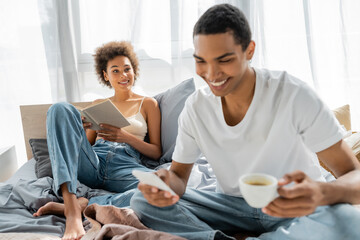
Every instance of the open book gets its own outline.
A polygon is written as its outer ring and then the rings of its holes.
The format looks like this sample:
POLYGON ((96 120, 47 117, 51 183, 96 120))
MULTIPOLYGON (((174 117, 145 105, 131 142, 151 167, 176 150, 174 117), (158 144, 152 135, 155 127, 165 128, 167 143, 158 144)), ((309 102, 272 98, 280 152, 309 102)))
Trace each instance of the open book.
POLYGON ((80 115, 86 117, 85 122, 89 122, 93 124, 92 125, 91 129, 95 130, 99 130, 101 129, 99 125, 99 124, 103 123, 111 125, 120 128, 130 125, 128 121, 111 101, 111 100, 108 99, 104 101, 99 103, 94 104, 84 108, 76 107, 80 112, 82 114, 80 115))

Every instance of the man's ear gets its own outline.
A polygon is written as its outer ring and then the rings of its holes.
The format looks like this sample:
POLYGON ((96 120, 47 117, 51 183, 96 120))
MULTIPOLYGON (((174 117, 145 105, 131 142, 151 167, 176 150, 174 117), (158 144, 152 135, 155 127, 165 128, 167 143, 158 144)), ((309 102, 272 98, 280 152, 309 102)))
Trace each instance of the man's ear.
POLYGON ((254 41, 250 41, 250 42, 246 50, 246 54, 247 60, 251 60, 254 54, 256 45, 254 41))
POLYGON ((107 75, 106 71, 103 70, 103 74, 105 81, 109 81, 108 75, 107 75))

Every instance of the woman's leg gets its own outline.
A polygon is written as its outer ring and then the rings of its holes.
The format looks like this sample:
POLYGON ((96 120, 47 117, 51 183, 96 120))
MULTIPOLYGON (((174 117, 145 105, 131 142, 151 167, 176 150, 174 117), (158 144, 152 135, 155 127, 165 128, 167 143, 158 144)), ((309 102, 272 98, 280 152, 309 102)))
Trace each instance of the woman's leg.
POLYGON ((47 139, 52 168, 55 189, 57 192, 61 191, 64 201, 64 214, 66 218, 66 227, 63 239, 79 239, 85 232, 82 225, 81 207, 76 196, 77 183, 78 177, 85 184, 91 187, 96 186, 100 181, 98 173, 99 160, 87 139, 85 132, 83 128, 80 114, 75 107, 67 103, 56 103, 50 108, 47 114, 47 139))
POLYGON ((104 183, 103 188, 109 191, 121 193, 137 188, 138 180, 132 175, 132 171, 135 169, 143 171, 154 171, 147 168, 141 164, 140 156, 139 152, 129 145, 124 143, 107 143, 111 146, 105 160, 104 183))
POLYGON ((126 191, 122 193, 110 194, 103 195, 90 198, 88 204, 90 205, 95 203, 99 205, 111 205, 120 208, 129 208, 130 206, 130 201, 133 195, 136 191, 138 189, 134 188, 126 191))
POLYGON ((78 179, 87 186, 92 187, 99 185, 101 180, 98 175, 99 159, 87 139, 86 134, 83 128, 80 114, 74 106, 68 103, 56 103, 49 108, 47 115, 47 139, 50 158, 51 162, 54 181, 56 191, 59 191, 60 187, 65 182, 69 191, 69 192, 75 194, 77 186, 77 181, 78 179))

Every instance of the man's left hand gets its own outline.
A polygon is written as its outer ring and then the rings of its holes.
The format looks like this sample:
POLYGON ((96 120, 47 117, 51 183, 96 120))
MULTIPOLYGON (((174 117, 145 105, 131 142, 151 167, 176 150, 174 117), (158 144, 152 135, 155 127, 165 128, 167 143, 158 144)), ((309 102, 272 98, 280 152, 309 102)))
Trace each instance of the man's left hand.
POLYGON ((321 183, 314 181, 307 176, 304 172, 300 171, 294 171, 294 172, 287 174, 281 179, 278 182, 279 187, 278 190, 279 196, 265 207, 261 210, 267 214, 276 217, 280 217, 291 218, 303 216, 313 213, 320 204, 324 196, 321 189, 321 183), (284 186, 292 182, 296 183, 292 186, 284 186))

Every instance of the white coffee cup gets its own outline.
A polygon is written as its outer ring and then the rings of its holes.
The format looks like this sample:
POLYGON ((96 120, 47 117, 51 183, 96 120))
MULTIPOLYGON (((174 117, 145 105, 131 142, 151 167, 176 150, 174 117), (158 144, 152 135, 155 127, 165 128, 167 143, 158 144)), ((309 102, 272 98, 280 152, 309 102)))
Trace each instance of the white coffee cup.
POLYGON ((270 175, 261 173, 252 173, 250 174, 245 174, 239 178, 239 184, 242 195, 246 202, 252 207, 257 208, 261 208, 266 206, 273 200, 278 196, 277 189, 278 182, 276 178, 270 175))

